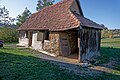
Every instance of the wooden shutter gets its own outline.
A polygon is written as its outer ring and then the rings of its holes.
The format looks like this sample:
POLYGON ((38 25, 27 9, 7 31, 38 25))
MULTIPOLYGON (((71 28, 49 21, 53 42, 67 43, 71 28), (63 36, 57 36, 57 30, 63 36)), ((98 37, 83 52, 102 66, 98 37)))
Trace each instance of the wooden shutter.
POLYGON ((44 37, 44 33, 42 32, 38 32, 37 39, 37 41, 43 41, 44 37))

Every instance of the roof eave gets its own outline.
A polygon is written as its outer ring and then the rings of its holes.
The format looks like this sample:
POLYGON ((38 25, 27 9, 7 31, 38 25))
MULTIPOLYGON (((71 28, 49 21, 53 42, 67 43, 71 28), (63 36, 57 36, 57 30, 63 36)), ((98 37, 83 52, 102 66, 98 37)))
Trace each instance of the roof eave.
POLYGON ((87 25, 79 24, 82 26, 88 28, 92 28, 102 30, 107 28, 103 26, 100 27, 100 25, 98 25, 99 27, 87 25))

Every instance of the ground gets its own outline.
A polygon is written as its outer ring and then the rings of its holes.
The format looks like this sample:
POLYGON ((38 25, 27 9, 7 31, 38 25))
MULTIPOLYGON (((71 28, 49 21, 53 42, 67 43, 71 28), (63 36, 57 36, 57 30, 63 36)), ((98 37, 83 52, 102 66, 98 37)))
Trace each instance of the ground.
POLYGON ((38 52, 30 49, 16 48, 17 47, 13 44, 6 44, 4 48, 0 48, 0 80, 22 80, 49 80, 81 80, 119 80, 120 78, 120 39, 102 39, 101 55, 98 60, 97 64, 93 65, 90 66, 92 67, 84 68, 83 68, 77 64, 73 63, 74 61, 69 63, 69 62, 66 61, 69 59, 59 57, 57 58, 48 56, 38 52))

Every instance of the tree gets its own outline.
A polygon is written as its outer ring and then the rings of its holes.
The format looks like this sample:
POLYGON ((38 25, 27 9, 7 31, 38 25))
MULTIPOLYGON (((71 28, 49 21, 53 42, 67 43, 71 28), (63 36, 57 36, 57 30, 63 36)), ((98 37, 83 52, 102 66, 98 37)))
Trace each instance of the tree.
POLYGON ((5 6, 2 7, 0 7, 0 23, 5 25, 8 26, 13 24, 15 20, 16 19, 9 16, 9 12, 5 7, 5 6))
POLYGON ((38 11, 42 9, 47 6, 53 5, 54 0, 38 0, 37 6, 36 9, 38 11))
POLYGON ((4 26, 5 27, 0 27, 0 40, 4 40, 6 42, 17 42, 18 41, 17 34, 17 30, 13 28, 11 28, 4 26))
POLYGON ((20 26, 27 20, 28 20, 31 15, 31 13, 26 7, 22 14, 17 16, 18 23, 17 21, 16 25, 18 26, 20 26))
POLYGON ((113 38, 113 32, 109 30, 108 33, 108 38, 113 38))
POLYGON ((9 12, 5 7, 5 6, 1 8, 0 9, 0 23, 7 24, 9 24, 9 12))
POLYGON ((101 37, 104 38, 113 38, 113 31, 107 30, 109 29, 104 29, 103 31, 102 29, 101 37))
POLYGON ((10 24, 8 25, 14 25, 14 21, 17 19, 10 17, 9 18, 9 22, 10 24))

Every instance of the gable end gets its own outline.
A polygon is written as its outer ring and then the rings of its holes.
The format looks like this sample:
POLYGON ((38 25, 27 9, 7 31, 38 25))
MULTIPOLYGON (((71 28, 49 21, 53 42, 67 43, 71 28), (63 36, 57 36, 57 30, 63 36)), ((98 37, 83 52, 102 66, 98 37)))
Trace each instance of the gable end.
POLYGON ((79 0, 74 0, 71 6, 70 5, 70 9, 73 13, 74 12, 82 16, 84 16, 81 8, 79 0))

